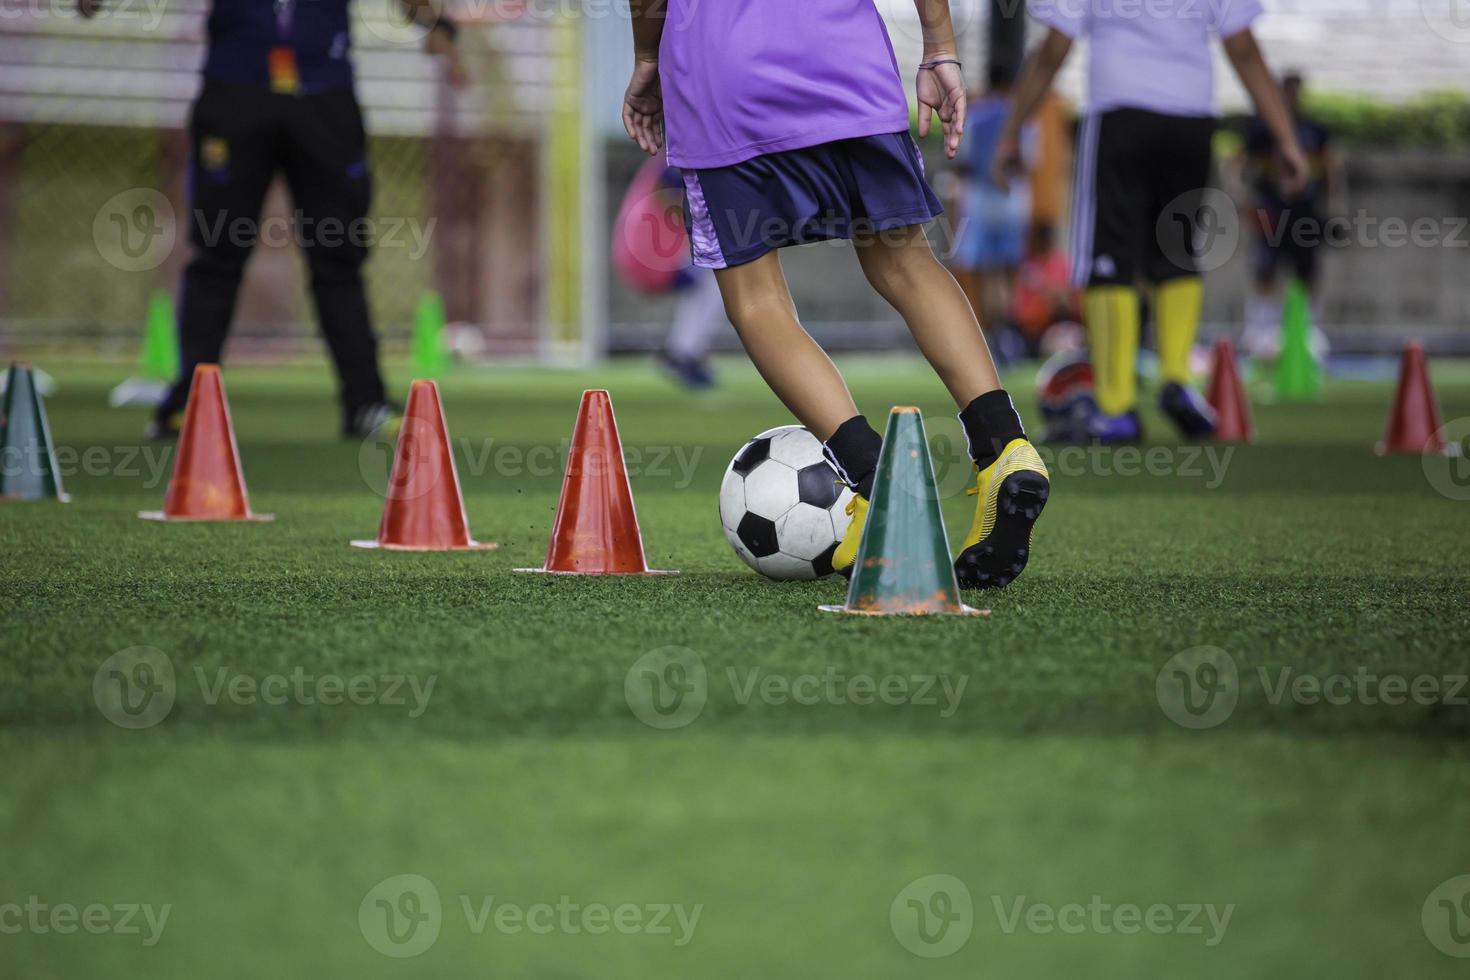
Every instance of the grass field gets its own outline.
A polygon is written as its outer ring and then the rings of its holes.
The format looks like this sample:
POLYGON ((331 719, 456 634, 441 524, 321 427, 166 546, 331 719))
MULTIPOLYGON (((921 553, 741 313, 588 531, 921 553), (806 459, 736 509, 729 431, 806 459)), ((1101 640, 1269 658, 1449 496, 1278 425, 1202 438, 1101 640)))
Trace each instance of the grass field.
MULTIPOLYGON (((117 369, 46 364, 62 385, 49 406, 74 502, 0 506, 4 631, 0 651, 0 974, 16 977, 1022 977, 1463 976, 1470 945, 1470 873, 1470 666, 1466 504, 1443 461, 1374 457, 1389 387, 1341 382, 1318 405, 1258 407, 1259 445, 1210 456, 1172 443, 1153 416, 1154 450, 1060 456, 1030 570, 1010 589, 977 597, 989 619, 873 620, 817 614, 844 594, 841 580, 777 585, 752 575, 724 544, 714 498, 726 462, 746 437, 788 419, 748 370, 727 364, 723 389, 703 399, 681 394, 640 364, 592 372, 500 371, 452 377, 443 388, 472 527, 500 551, 446 555, 379 554, 346 546, 376 529, 385 451, 337 441, 328 380, 320 370, 239 367, 226 376, 254 504, 273 525, 161 526, 134 516, 161 503, 168 459, 138 451, 141 413, 104 407, 117 369), (588 385, 613 391, 651 563, 684 574, 658 580, 550 579, 509 573, 542 560, 577 396, 588 385), (173 669, 171 709, 137 731, 112 723, 93 696, 114 653, 142 645, 173 669), (682 728, 644 724, 639 661, 679 660, 687 683, 682 728), (1180 676, 1209 683, 1214 697, 1179 713, 1180 676)), ((953 541, 969 523, 958 427, 939 386, 907 359, 848 363, 857 399, 872 416, 905 402, 925 410, 953 541)), ((1445 419, 1470 416, 1470 373, 1435 366, 1445 419)))

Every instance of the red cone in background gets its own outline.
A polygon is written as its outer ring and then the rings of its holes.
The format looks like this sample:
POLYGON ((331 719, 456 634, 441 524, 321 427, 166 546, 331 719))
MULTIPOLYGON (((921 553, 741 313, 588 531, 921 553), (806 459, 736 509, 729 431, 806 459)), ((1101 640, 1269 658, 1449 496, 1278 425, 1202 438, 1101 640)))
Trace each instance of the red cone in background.
POLYGON ((269 521, 274 517, 251 512, 225 392, 218 364, 199 364, 195 370, 163 512, 140 512, 143 519, 167 521, 269 521))
POLYGON ((1254 440, 1254 430, 1250 412, 1250 407, 1238 369, 1238 363, 1233 345, 1229 339, 1222 339, 1217 343, 1214 353, 1214 361, 1206 398, 1217 415, 1217 426, 1214 438, 1216 442, 1235 443, 1248 443, 1254 440))
POLYGON ((574 430, 565 476, 544 566, 538 569, 516 569, 522 572, 592 575, 627 574, 635 575, 676 574, 648 569, 625 466, 617 427, 608 391, 590 390, 584 392, 574 430))
POLYGON ((1408 345, 1403 354, 1395 395, 1383 440, 1375 447, 1378 454, 1443 454, 1447 449, 1438 431, 1440 427, 1438 411, 1429 375, 1425 354, 1421 344, 1416 342, 1408 345))
POLYGON ((461 490, 437 384, 431 380, 415 380, 412 385, 400 432, 386 492, 386 501, 376 540, 352 540, 353 547, 408 551, 490 550, 497 544, 476 542, 470 535, 461 490))

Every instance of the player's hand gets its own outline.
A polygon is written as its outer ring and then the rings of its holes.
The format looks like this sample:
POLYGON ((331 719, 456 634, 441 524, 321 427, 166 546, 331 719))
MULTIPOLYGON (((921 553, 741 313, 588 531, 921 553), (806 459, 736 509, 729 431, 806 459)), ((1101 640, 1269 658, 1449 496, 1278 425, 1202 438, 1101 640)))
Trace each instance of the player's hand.
POLYGON ((1309 176, 1309 168, 1304 154, 1298 143, 1294 139, 1290 144, 1282 146, 1280 150, 1282 169, 1280 183, 1283 196, 1288 199, 1296 197, 1305 189, 1309 176))
POLYGON ((98 13, 102 6, 102 0, 77 0, 77 8, 79 15, 85 19, 90 19, 98 13))
POLYGON ((446 30, 431 30, 425 39, 425 51, 442 59, 449 84, 456 89, 461 89, 467 86, 469 77, 464 65, 457 42, 446 30))
POLYGON ((1003 133, 997 143, 996 149, 991 163, 989 176, 996 186, 1003 191, 1009 191, 1011 180, 1025 171, 1018 137, 1008 131, 1003 133))
POLYGON ((663 106, 658 61, 638 60, 635 65, 632 77, 626 90, 622 118, 626 132, 647 154, 656 155, 664 146, 664 127, 663 106))
MULTIPOLYGON (((931 124, 931 113, 938 113, 942 125, 946 157, 952 160, 956 157, 964 130, 967 102, 967 93, 959 66, 954 64, 945 64, 932 68, 919 70, 916 82, 916 91, 919 104, 918 128, 920 137, 927 137, 931 124)), ((926 54, 926 60, 954 56, 944 54, 934 55, 926 54)))

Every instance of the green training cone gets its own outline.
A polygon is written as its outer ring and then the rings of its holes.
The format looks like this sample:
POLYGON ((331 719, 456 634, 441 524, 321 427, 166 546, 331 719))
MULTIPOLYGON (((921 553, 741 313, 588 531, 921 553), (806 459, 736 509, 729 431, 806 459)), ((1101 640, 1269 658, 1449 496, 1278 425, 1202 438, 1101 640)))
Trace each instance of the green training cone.
POLYGON ((422 293, 416 308, 414 329, 411 341, 410 360, 412 373, 415 378, 441 379, 449 366, 449 355, 446 333, 446 316, 443 301, 438 293, 432 290, 422 293))
POLYGON ((1280 400, 1310 400, 1317 397, 1322 388, 1322 372, 1311 346, 1311 325, 1307 293, 1299 281, 1293 280, 1288 285, 1283 303, 1281 347, 1275 374, 1275 391, 1280 400))
POLYGON ((51 499, 65 501, 70 498, 63 492, 60 472, 41 396, 37 390, 32 368, 25 364, 15 363, 10 366, 0 419, 0 498, 29 501, 51 499))
POLYGON ((140 377, 151 380, 172 382, 180 373, 180 357, 176 326, 171 296, 166 290, 153 291, 149 302, 143 342, 139 363, 140 377))
POLYGON ((875 478, 874 490, 845 605, 819 607, 824 611, 871 615, 980 614, 961 602, 942 516, 923 422, 917 407, 895 407, 891 412, 875 478))

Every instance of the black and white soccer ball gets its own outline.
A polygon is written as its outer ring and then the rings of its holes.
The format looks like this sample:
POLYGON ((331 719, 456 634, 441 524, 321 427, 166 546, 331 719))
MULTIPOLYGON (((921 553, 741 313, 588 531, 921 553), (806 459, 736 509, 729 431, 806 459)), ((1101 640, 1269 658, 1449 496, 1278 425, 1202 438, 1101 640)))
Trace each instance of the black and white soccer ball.
POLYGON ((810 580, 832 574, 832 557, 851 520, 845 509, 853 496, 824 456, 821 442, 804 427, 793 425, 771 429, 755 437, 736 454, 723 478, 720 496, 720 514, 726 537, 739 557, 760 574, 775 580, 810 580))

